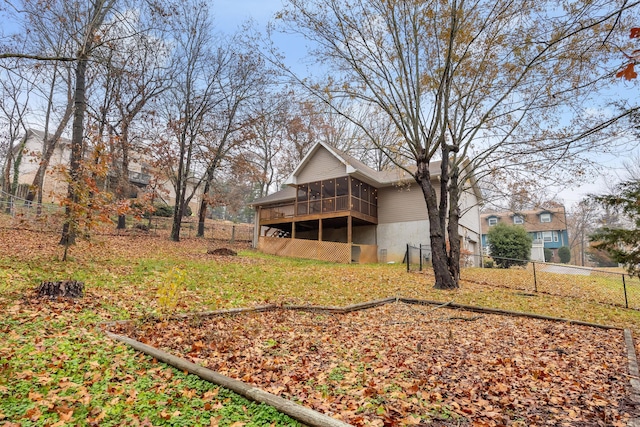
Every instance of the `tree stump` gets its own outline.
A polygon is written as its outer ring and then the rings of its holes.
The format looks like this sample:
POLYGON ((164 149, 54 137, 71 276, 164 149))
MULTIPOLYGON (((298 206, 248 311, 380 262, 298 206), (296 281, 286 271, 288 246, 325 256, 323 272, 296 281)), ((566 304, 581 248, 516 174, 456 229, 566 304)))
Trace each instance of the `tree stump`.
POLYGON ((66 280, 62 281, 44 281, 38 286, 37 291, 38 297, 47 297, 52 298, 56 297, 79 298, 83 297, 84 282, 73 280, 66 280))

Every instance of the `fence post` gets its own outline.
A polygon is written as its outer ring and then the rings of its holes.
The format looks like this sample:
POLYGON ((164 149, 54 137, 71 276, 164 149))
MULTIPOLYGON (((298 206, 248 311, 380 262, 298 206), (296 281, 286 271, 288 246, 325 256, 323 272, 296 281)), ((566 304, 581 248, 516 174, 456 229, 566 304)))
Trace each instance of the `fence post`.
POLYGON ((536 262, 532 262, 533 266, 534 280, 534 292, 537 292, 537 279, 535 263, 536 262))
POLYGON ((622 274, 623 287, 624 291, 625 301, 625 307, 628 308, 629 308, 628 303, 628 299, 626 285, 625 276, 626 275, 622 274))
POLYGON ((409 244, 407 244, 406 247, 406 252, 407 268, 407 272, 411 271, 410 270, 410 257, 409 244))
POLYGON ((235 243, 236 233, 236 228, 235 224, 233 224, 232 229, 231 242, 229 243, 233 244, 235 243))
POLYGON ((423 264, 422 246, 422 244, 419 244, 419 271, 422 272, 423 264))

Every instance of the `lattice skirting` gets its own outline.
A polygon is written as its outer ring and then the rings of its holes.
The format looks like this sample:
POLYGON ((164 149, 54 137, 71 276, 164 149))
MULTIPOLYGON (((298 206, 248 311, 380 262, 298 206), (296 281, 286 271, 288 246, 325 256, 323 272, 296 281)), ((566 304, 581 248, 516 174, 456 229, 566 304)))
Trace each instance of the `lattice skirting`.
POLYGON ((353 245, 345 243, 317 241, 311 240, 283 238, 260 236, 258 244, 258 249, 262 252, 275 255, 343 263, 358 262, 377 262, 377 246, 373 245, 353 245), (352 250, 352 246, 359 249, 357 250, 352 250))

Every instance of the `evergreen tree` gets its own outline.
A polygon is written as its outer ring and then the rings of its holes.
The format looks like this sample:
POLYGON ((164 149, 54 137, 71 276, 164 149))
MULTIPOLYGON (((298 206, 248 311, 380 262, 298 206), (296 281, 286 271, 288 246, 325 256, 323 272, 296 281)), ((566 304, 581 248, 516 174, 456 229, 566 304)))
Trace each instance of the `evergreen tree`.
POLYGON ((561 263, 566 264, 571 260, 571 253, 569 247, 565 246, 559 247, 558 254, 561 263))
POLYGON ((592 197, 605 207, 612 208, 622 214, 628 220, 624 226, 606 226, 600 229, 590 236, 590 240, 594 243, 593 247, 606 251, 614 261, 624 265, 629 274, 640 276, 640 181, 634 180, 621 183, 616 188, 616 193, 592 197))

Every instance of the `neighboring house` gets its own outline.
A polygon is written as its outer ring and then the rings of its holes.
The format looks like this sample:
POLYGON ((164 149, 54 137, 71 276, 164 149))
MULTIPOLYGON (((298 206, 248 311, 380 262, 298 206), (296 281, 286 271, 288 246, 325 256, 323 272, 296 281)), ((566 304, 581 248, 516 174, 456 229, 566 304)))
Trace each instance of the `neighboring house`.
MULTIPOLYGON (((129 198, 135 198, 144 193, 154 177, 157 181, 155 190, 159 199, 171 206, 175 205, 175 192, 173 186, 168 178, 162 178, 158 176, 143 155, 138 153, 131 153, 129 164, 128 176, 131 187, 129 198)), ((70 140, 61 138, 51 158, 45 175, 42 194, 44 203, 58 203, 67 196, 67 183, 59 168, 68 167, 71 151, 70 140)), ((42 153, 44 132, 31 129, 26 133, 26 140, 19 169, 17 197, 25 198, 37 172, 42 153)), ((200 202, 200 193, 196 193, 190 204, 194 214, 197 210, 200 202)), ((108 173, 108 179, 113 181, 114 173, 108 173)), ((18 150, 19 144, 14 144, 14 149, 18 150)))
MULTIPOLYGON (((401 170, 377 171, 325 143, 317 143, 288 178, 286 188, 252 203, 256 211, 254 245, 263 252, 280 255, 343 262, 403 262, 407 244, 417 245, 429 243, 429 227, 426 204, 421 190, 410 175, 401 170)), ((460 236, 463 250, 469 254, 480 255, 480 231, 478 203, 481 197, 476 184, 473 191, 465 191, 461 197, 460 236)), ((440 163, 436 162, 430 168, 434 183, 438 183, 440 163)))
POLYGON ((558 249, 563 246, 569 246, 565 208, 559 207, 557 208, 530 210, 519 212, 504 212, 486 213, 481 215, 482 237, 482 246, 485 253, 489 254, 488 245, 487 234, 490 228, 500 223, 511 225, 518 225, 524 227, 533 239, 531 258, 534 261, 545 261, 544 249, 550 249, 553 253, 552 259, 558 259, 557 256, 558 249))

